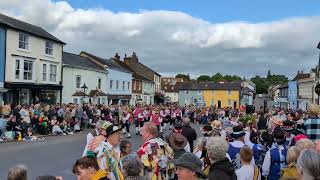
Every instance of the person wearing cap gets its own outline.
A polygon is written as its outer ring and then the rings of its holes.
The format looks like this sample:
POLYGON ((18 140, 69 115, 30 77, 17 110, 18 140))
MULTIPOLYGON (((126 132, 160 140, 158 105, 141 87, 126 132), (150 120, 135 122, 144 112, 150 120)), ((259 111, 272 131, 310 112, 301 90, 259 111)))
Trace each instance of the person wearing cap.
POLYGON ((269 151, 266 153, 264 161, 262 167, 262 175, 268 179, 266 180, 279 180, 280 178, 280 174, 281 170, 285 168, 287 164, 286 161, 287 152, 287 148, 284 144, 286 139, 285 137, 285 133, 282 128, 278 127, 276 127, 273 132, 274 143, 269 151))
POLYGON ((119 145, 120 143, 122 133, 122 129, 117 126, 110 123, 109 123, 107 127, 106 128, 106 140, 103 142, 101 142, 98 148, 97 161, 99 165, 100 169, 105 170, 108 172, 108 178, 114 180, 124 180, 123 176, 121 172, 120 153, 119 145))
POLYGON ((87 143, 83 154, 82 157, 86 156, 90 154, 96 154, 98 153, 97 148, 100 144, 101 142, 105 141, 106 137, 106 129, 109 125, 110 124, 109 122, 105 122, 101 120, 99 120, 96 124, 96 128, 95 130, 97 134, 96 136, 92 136, 91 134, 92 138, 90 139, 88 138, 89 134, 88 133, 87 139, 87 143))
MULTIPOLYGON (((172 148, 172 145, 170 141, 170 139, 171 139, 175 138, 171 136, 177 136, 175 135, 179 134, 183 136, 186 140, 186 137, 182 135, 182 129, 182 125, 179 123, 175 123, 174 126, 174 128, 171 133, 167 136, 166 140, 172 148)), ((187 152, 191 152, 190 146, 188 140, 187 142, 184 146, 184 150, 187 152)))
POLYGON ((177 159, 175 159, 172 161, 176 168, 176 170, 175 172, 178 178, 178 180, 201 180, 206 178, 206 175, 203 173, 202 168, 202 163, 200 159, 195 155, 192 153, 186 152, 177 159))
POLYGON ((293 133, 292 135, 292 131, 294 130, 294 122, 289 120, 287 120, 283 122, 283 124, 282 128, 285 132, 286 140, 284 144, 286 147, 287 145, 287 148, 292 145, 292 141, 294 138, 295 137, 293 133))
POLYGON ((174 155, 174 158, 177 159, 183 154, 186 152, 185 147, 187 146, 188 142, 186 138, 186 137, 179 133, 175 133, 169 137, 169 143, 170 147, 172 147, 174 155))
MULTIPOLYGON (((231 135, 234 140, 232 143, 231 141, 228 150, 228 154, 230 158, 236 169, 239 169, 240 167, 241 162, 240 161, 240 150, 243 146, 248 145, 253 151, 253 148, 258 148, 249 140, 248 139, 248 144, 245 144, 245 136, 248 136, 250 137, 250 134, 247 134, 247 135, 242 126, 234 126, 231 135)), ((253 166, 255 163, 254 158, 252 158, 251 163, 253 166)))

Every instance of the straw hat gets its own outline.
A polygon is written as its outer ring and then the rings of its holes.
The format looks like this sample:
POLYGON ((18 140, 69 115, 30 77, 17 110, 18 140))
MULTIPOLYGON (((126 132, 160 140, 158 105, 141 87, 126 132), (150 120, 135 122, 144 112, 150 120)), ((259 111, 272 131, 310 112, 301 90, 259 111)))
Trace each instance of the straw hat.
POLYGON ((211 124, 212 128, 215 130, 221 130, 222 128, 222 122, 218 120, 214 120, 211 124))
POLYGON ((283 125, 283 121, 280 119, 276 117, 273 117, 272 120, 272 122, 276 125, 282 126, 283 125))

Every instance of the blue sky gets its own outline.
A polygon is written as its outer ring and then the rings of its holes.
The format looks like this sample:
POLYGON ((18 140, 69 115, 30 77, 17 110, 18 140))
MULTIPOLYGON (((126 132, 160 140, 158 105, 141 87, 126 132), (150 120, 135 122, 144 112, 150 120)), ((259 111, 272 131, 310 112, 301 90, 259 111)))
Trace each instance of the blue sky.
POLYGON ((203 0, 199 1, 193 0, 67 0, 74 8, 81 8, 85 9, 97 7, 98 8, 108 9, 114 12, 138 12, 141 10, 164 10, 181 11, 191 15, 194 17, 200 18, 214 23, 221 22, 237 21, 258 22, 272 21, 285 18, 301 16, 313 16, 319 14, 320 0, 266 0, 264 1, 256 0, 203 0))

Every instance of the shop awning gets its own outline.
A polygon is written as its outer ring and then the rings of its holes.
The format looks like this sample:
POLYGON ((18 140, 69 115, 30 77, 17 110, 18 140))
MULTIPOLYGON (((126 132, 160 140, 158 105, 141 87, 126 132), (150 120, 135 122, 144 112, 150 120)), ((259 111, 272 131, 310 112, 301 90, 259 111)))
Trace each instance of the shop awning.
POLYGON ((108 99, 126 99, 130 100, 131 99, 131 95, 108 95, 108 99))

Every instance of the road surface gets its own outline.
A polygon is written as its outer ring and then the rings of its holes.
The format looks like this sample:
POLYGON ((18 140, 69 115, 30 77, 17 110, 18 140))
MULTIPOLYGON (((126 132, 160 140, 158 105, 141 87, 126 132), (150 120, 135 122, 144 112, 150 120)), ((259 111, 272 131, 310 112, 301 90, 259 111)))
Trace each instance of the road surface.
MULTIPOLYGON (((59 136, 55 136, 47 137, 42 141, 28 142, 16 142, 0 143, 0 179, 6 179, 9 168, 14 166, 18 164, 22 164, 28 166, 28 178, 32 180, 36 177, 40 175, 51 174, 49 175, 62 176, 66 180, 71 180, 75 179, 75 175, 72 172, 72 167, 76 160, 80 158, 83 152, 84 147, 86 142, 86 132, 82 132, 74 135, 59 136)), ((137 150, 142 143, 141 137, 133 134, 129 140, 133 143, 133 152, 137 150)), ((199 125, 195 125, 199 137, 199 125)), ((131 129, 132 133, 134 130, 132 127, 131 129)))

